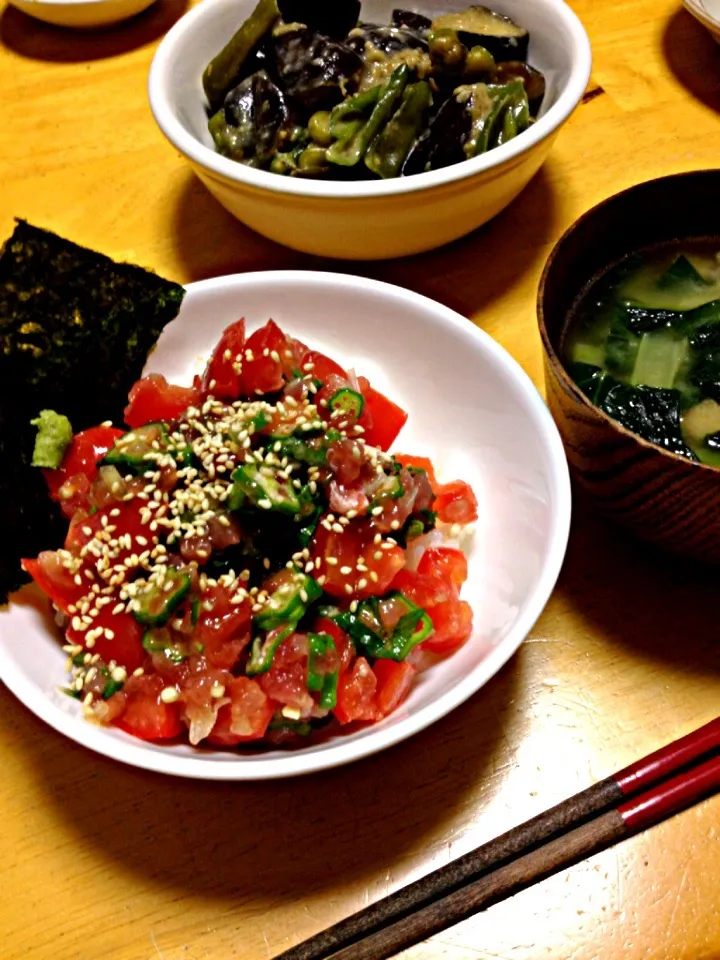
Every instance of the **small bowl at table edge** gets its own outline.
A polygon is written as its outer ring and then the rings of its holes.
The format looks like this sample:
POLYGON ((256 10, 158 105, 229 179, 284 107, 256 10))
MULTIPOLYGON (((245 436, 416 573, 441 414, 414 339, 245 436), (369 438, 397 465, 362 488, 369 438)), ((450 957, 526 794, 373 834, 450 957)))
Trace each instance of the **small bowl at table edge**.
POLYGON ((623 256, 653 243, 703 237, 720 239, 720 183, 720 169, 671 175, 641 183, 602 201, 579 218, 556 243, 545 266, 538 291, 537 312, 542 343, 547 401, 562 436, 572 477, 603 513, 620 522, 637 536, 664 549, 703 562, 720 563, 720 470, 667 451, 633 434, 591 403, 570 377, 560 357, 560 343, 571 304, 594 276, 623 256))

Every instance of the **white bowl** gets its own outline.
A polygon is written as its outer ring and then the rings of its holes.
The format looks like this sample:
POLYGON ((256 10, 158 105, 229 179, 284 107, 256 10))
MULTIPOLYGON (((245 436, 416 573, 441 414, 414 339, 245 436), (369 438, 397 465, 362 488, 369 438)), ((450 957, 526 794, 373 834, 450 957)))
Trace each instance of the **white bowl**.
MULTIPOLYGON (((206 103, 201 80, 203 70, 255 6, 256 0, 205 0, 177 22, 162 41, 153 59, 149 81, 150 104, 156 121, 169 141, 185 156, 210 192, 237 218, 265 236, 299 250, 330 257, 374 259, 400 256, 435 248, 472 231, 498 213, 518 195, 545 160, 556 134, 580 101, 590 76, 591 56, 589 40, 578 18, 562 0, 492 0, 491 6, 521 23, 530 33, 529 61, 547 76, 547 92, 539 121, 516 139, 477 158, 441 170, 385 181, 340 183, 291 178, 251 168, 217 154, 207 127, 206 103)), ((363 0, 362 17, 366 21, 388 22, 396 0, 363 0)), ((439 0, 425 0, 407 5, 431 16, 448 8, 439 0)), ((453 0, 452 8, 463 9, 464 0, 453 0)))
POLYGON ((409 411, 410 418, 396 445, 397 450, 433 456, 441 479, 465 478, 472 483, 480 503, 480 517, 469 555, 469 580, 463 589, 474 610, 474 633, 465 646, 421 676, 404 705, 379 724, 290 752, 277 749, 255 754, 193 749, 187 745, 156 745, 137 740, 116 729, 95 726, 82 719, 77 702, 63 694, 65 656, 34 588, 24 588, 0 616, 0 679, 40 718, 76 741, 109 757, 158 772, 206 779, 233 780, 265 779, 317 771, 373 754, 420 731, 477 692, 514 653, 541 612, 553 588, 565 553, 570 517, 570 489, 566 462, 559 434, 540 395, 523 370, 494 340, 456 313, 424 297, 384 283, 330 273, 268 272, 230 276, 191 284, 178 318, 165 329, 146 367, 178 382, 189 383, 227 324, 245 315, 251 330, 272 317, 285 329, 362 373, 409 411))
POLYGON ((720 0, 683 0, 684 6, 699 22, 703 24, 718 43, 720 43, 720 0))
POLYGON ((9 3, 30 16, 53 25, 80 28, 91 28, 111 25, 133 16, 148 8, 156 0, 8 0, 9 3))

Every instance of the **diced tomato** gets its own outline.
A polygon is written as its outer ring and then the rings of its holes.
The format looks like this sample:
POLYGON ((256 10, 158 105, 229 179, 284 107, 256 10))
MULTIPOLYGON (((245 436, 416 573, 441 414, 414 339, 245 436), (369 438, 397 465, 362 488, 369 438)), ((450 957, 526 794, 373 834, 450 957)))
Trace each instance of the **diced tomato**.
MULTIPOLYGON (((286 334, 287 342, 292 354, 292 362, 294 370, 301 370, 304 359, 309 351, 308 346, 295 337, 291 337, 286 334)), ((302 371, 303 375, 307 371, 302 371)))
POLYGON ((172 739, 180 735, 183 729, 180 717, 181 708, 179 703, 166 703, 161 700, 160 695, 164 687, 162 678, 155 676, 130 677, 126 682, 122 691, 112 698, 122 698, 124 702, 123 712, 112 722, 126 732, 141 739, 150 741, 172 739))
POLYGON ((303 422, 307 422, 307 417, 306 408, 299 404, 296 406, 285 405, 283 410, 274 409, 272 413, 268 418, 269 422, 265 426, 256 432, 262 435, 289 436, 297 429, 297 421, 301 419, 303 422))
POLYGON ((318 351, 310 350, 303 356, 301 368, 304 373, 310 373, 315 378, 324 383, 332 373, 346 381, 348 376, 346 371, 336 362, 318 351), (310 371, 304 369, 309 364, 313 365, 310 371))
MULTIPOLYGON (((51 487, 50 492, 51 498, 60 504, 61 509, 66 518, 72 519, 79 510, 87 511, 90 507, 90 495, 92 491, 92 483, 85 474, 79 473, 69 477, 60 483, 55 492, 51 487)), ((56 478, 48 479, 49 471, 43 471, 46 475, 48 485, 56 486, 56 478)))
POLYGON ((408 419, 408 414, 386 396, 373 388, 365 378, 361 377, 359 381, 365 404, 359 423, 365 430, 363 437, 368 445, 387 451, 395 440, 408 419))
POLYGON ((114 445, 116 439, 122 435, 124 431, 111 427, 99 426, 77 433, 66 451, 59 469, 43 470, 52 498, 62 502, 61 487, 69 480, 78 476, 83 476, 91 483, 97 475, 97 464, 114 445))
POLYGON ((181 668, 175 680, 175 686, 179 688, 179 695, 182 702, 182 718, 189 728, 189 739, 191 744, 195 745, 206 739, 214 727, 219 712, 227 698, 225 693, 233 678, 229 672, 211 666, 204 656, 190 658, 181 668))
POLYGON ((367 660, 363 657, 358 657, 351 668, 340 677, 338 685, 337 704, 332 712, 342 725, 355 721, 373 721, 379 719, 380 713, 376 699, 378 680, 367 660))
POLYGON ((437 497, 432 508, 437 512, 440 519, 445 522, 467 524, 478 519, 478 502, 472 489, 465 481, 457 480, 440 486, 437 497))
POLYGON ((385 593, 405 562, 405 551, 396 544, 374 544, 374 529, 367 523, 349 525, 340 533, 329 531, 320 523, 312 541, 311 554, 316 564, 316 577, 321 574, 325 577, 324 590, 332 595, 347 599, 351 597, 364 598, 385 593), (358 561, 367 568, 363 571, 357 571, 358 561), (341 572, 348 567, 352 568, 350 574, 341 572), (335 559, 336 563, 328 563, 328 558, 335 559))
POLYGON ((53 470, 47 469, 43 471, 52 499, 59 502, 65 515, 70 518, 80 509, 87 509, 89 491, 98 471, 97 464, 114 445, 116 439, 123 434, 122 430, 111 427, 98 426, 78 433, 66 451, 60 467, 53 470))
POLYGON ((283 640, 275 653, 270 670, 258 676, 258 682, 267 695, 276 702, 298 710, 304 715, 308 715, 314 707, 315 703, 307 688, 308 653, 309 647, 306 634, 295 633, 283 640))
POLYGON ((159 374, 151 374, 133 384, 129 396, 129 403, 124 412, 125 422, 134 429, 155 421, 175 421, 190 407, 199 402, 200 394, 196 387, 184 387, 168 383, 165 377, 159 374))
POLYGON ((435 575, 459 588, 466 581, 468 573, 468 565, 466 556, 462 551, 448 547, 432 547, 425 551, 419 562, 417 570, 419 574, 435 575))
POLYGON ((355 654, 355 648, 349 636, 331 619, 327 617, 321 617, 317 619, 313 628, 313 632, 320 633, 325 633, 331 636, 334 642, 340 661, 339 670, 341 674, 347 670, 355 654))
POLYGON ((218 668, 230 669, 237 661, 240 654, 250 640, 251 612, 251 603, 249 599, 239 604, 231 604, 231 595, 225 587, 218 585, 207 590, 203 595, 200 611, 193 638, 204 646, 204 654, 209 663, 218 668))
MULTIPOLYGON (((66 549, 78 552, 86 544, 95 538, 98 531, 104 528, 111 529, 111 536, 115 540, 126 533, 131 539, 131 547, 121 547, 113 562, 121 564, 129 555, 142 553, 147 547, 137 541, 138 536, 149 541, 151 535, 148 524, 142 522, 140 511, 142 501, 133 500, 108 503, 89 516, 81 517, 70 524, 65 543, 66 549)), ((155 516, 161 515, 156 511, 155 516)))
POLYGON ((433 492, 437 494, 439 487, 432 462, 429 458, 398 453, 395 453, 393 457, 405 467, 412 467, 423 470, 427 473, 433 492))
POLYGON ((240 395, 240 378, 234 367, 238 364, 242 365, 244 360, 243 353, 245 342, 245 322, 244 318, 232 324, 225 329, 214 351, 203 376, 203 391, 223 400, 232 401, 237 400, 240 395))
POLYGON ((222 706, 219 711, 212 731, 207 738, 210 743, 225 746, 233 746, 240 743, 260 739, 264 736, 273 714, 273 704, 256 681, 247 677, 239 677, 232 680, 226 687, 225 694, 230 697, 231 702, 222 706))
POLYGON ((112 611, 115 601, 101 608, 87 631, 79 631, 69 626, 66 632, 68 641, 84 647, 94 654, 98 654, 103 662, 108 663, 113 660, 131 673, 144 664, 145 652, 142 646, 143 628, 132 615, 124 612, 113 615, 112 611), (88 632, 102 627, 104 631, 110 631, 111 636, 105 632, 95 638, 91 647, 87 645, 88 632))
POLYGON ((284 376, 285 371, 292 367, 292 351, 284 334, 273 320, 269 320, 265 325, 251 334, 245 345, 244 357, 240 379, 240 394, 254 398, 260 395, 277 391, 283 387, 285 381, 284 376), (248 359, 249 354, 253 359, 248 359))
POLYGON ((36 559, 25 559, 21 561, 22 566, 40 588, 60 610, 67 614, 69 606, 77 602, 84 594, 87 588, 74 582, 74 576, 63 564, 61 557, 54 551, 42 551, 36 559))
POLYGON ((417 605, 426 609, 437 604, 457 598, 457 588, 445 578, 439 576, 434 572, 423 574, 403 569, 397 575, 393 581, 392 588, 401 592, 410 600, 417 605))
POLYGON ((407 662, 397 662, 387 659, 381 659, 376 661, 372 668, 377 680, 377 687, 376 698, 379 711, 384 716, 394 711, 405 698, 412 686, 416 672, 414 668, 407 662))
POLYGON ((455 599, 428 608, 427 612, 433 622, 435 633, 420 646, 425 649, 437 653, 446 653, 457 648, 468 640, 472 632, 472 609, 467 602, 455 599))

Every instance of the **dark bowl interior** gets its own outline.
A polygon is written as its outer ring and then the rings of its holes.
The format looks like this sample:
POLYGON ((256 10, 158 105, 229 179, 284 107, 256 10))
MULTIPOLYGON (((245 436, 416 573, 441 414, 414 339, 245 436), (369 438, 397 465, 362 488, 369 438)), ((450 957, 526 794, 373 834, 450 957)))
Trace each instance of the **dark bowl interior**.
POLYGON ((580 218, 557 243, 546 265, 538 294, 538 317, 543 344, 548 403, 562 435, 573 479, 586 489, 604 512, 615 517, 644 539, 695 558, 720 562, 720 471, 658 448, 633 434, 592 405, 567 374, 560 359, 560 347, 570 308, 593 277, 627 254, 655 244, 701 237, 716 240, 720 250, 720 170, 707 170, 670 176, 642 183, 604 201, 580 218))
POLYGON ((680 174, 645 182, 613 196, 586 213, 568 230, 555 247, 547 263, 541 283, 538 302, 542 329, 546 328, 550 349, 557 351, 569 310, 579 293, 596 274, 625 255, 652 244, 695 237, 717 236, 720 244, 720 169, 680 174))

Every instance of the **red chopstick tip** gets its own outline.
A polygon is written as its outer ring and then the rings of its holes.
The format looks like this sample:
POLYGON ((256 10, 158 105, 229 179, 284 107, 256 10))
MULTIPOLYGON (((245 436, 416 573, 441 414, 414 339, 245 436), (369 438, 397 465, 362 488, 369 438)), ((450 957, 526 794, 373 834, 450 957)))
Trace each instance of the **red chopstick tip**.
POLYGON ((716 756, 697 767, 684 771, 677 776, 658 785, 646 793, 619 806, 617 811, 623 818, 629 830, 635 831, 644 829, 716 792, 720 789, 720 756, 716 756))
POLYGON ((715 749, 720 748, 720 716, 698 729, 617 772, 613 777, 625 795, 638 792, 651 784, 667 777, 674 772, 715 749))

